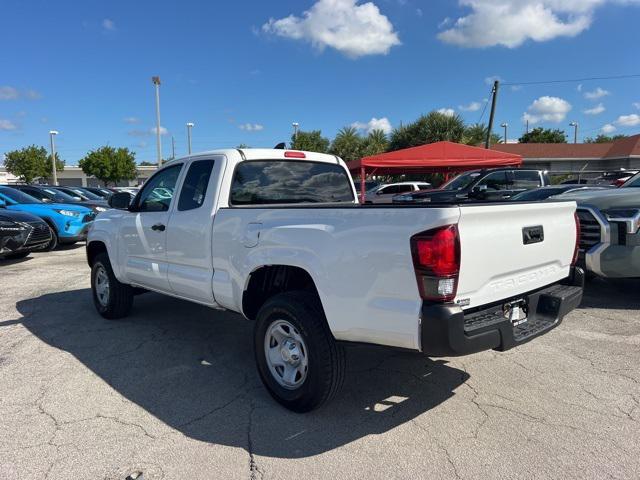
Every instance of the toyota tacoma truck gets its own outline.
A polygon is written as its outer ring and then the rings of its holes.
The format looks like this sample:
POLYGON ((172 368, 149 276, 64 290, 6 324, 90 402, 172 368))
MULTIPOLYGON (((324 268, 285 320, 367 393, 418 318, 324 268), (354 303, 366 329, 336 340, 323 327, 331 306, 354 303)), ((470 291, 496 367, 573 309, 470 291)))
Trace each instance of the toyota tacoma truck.
POLYGON ((231 149, 208 152, 168 162, 149 179, 133 199, 126 193, 115 193, 110 199, 111 210, 98 214, 88 234, 87 251, 94 305, 102 316, 112 320, 129 314, 136 293, 150 290, 212 307, 237 312, 254 322, 254 350, 259 375, 270 394, 285 407, 298 412, 309 411, 329 401, 339 389, 345 374, 344 342, 361 342, 413 350, 432 357, 464 355, 489 349, 508 350, 554 328, 582 299, 583 272, 574 266, 577 253, 577 227, 574 202, 449 205, 359 205, 350 175, 342 159, 331 155, 281 149, 231 149))

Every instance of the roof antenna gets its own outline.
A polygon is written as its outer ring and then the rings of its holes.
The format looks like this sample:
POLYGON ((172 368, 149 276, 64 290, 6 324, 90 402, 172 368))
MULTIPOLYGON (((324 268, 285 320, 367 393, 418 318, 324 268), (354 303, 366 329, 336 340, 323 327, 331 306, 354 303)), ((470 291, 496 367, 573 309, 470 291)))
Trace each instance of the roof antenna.
POLYGON ((285 142, 280 142, 282 143, 278 143, 274 148, 275 149, 286 149, 286 145, 285 142))

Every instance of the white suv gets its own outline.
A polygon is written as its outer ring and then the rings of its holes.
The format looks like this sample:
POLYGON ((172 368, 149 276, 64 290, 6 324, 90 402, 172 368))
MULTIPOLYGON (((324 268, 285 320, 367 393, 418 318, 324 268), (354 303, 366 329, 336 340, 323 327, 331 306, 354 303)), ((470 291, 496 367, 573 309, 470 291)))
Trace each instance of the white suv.
POLYGON ((400 182, 402 183, 385 184, 381 185, 365 193, 365 203, 391 203, 393 196, 420 190, 432 189, 432 184, 425 182, 400 182))

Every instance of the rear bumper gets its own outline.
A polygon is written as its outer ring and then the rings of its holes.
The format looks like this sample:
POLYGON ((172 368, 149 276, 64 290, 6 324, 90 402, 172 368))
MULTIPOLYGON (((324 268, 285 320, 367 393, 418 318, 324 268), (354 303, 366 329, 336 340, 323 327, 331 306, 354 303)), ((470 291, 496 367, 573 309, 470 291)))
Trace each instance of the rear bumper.
POLYGON ((584 271, 576 267, 566 280, 520 296, 528 301, 529 312, 527 321, 523 324, 514 327, 503 315, 502 308, 503 303, 495 304, 473 312, 464 312, 460 306, 452 304, 424 304, 422 308, 421 323, 421 351, 428 356, 460 356, 491 349, 503 351, 527 342, 551 330, 561 322, 565 315, 578 306, 582 299, 584 280, 584 271))

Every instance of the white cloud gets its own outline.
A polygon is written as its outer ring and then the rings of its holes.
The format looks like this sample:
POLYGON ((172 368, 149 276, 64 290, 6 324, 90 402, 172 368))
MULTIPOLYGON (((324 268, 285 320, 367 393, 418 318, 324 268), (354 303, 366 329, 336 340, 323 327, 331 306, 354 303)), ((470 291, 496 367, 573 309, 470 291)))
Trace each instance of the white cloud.
POLYGON ((458 18, 450 28, 439 33, 438 37, 441 41, 459 46, 480 48, 500 45, 510 48, 518 47, 528 40, 539 42, 547 41, 559 37, 574 37, 590 27, 596 8, 607 3, 640 4, 637 0, 458 0, 460 5, 470 10, 467 14, 458 18))
POLYGON ((15 99, 19 98, 19 92, 16 88, 9 86, 1 86, 0 89, 0 100, 15 100, 15 99))
MULTIPOLYGON (((160 135, 166 135, 168 134, 168 130, 165 127, 161 126, 159 128, 160 135)), ((150 133, 154 135, 156 135, 158 130, 157 127, 153 127, 150 129, 150 133)))
POLYGON ((455 110, 451 108, 441 108, 437 110, 437 112, 447 116, 454 116, 455 114, 455 110))
POLYGON ((309 42, 320 51, 327 47, 333 48, 351 58, 355 58, 367 55, 387 54, 391 48, 401 43, 391 23, 373 2, 358 4, 356 0, 318 0, 310 9, 304 12, 300 17, 292 15, 277 20, 272 18, 262 26, 262 32, 296 40, 305 40, 309 42))
POLYGON ((606 124, 601 128, 601 132, 604 134, 610 134, 616 131, 616 127, 614 125, 610 124, 606 124))
POLYGON ((525 122, 527 120, 531 123, 536 123, 543 121, 558 123, 564 120, 567 114, 572 108, 571 104, 565 100, 558 97, 542 96, 532 103, 522 117, 525 122))
POLYGON ((135 124, 140 123, 140 119, 136 117, 131 116, 130 117, 126 117, 122 120, 126 123, 129 124, 135 124))
POLYGON ((5 119, 0 119, 0 131, 10 131, 15 130, 18 128, 17 127, 14 123, 9 120, 5 119))
POLYGON ((640 109, 640 102, 633 102, 633 104, 632 104, 636 109, 640 109))
POLYGON ((35 90, 29 89, 21 91, 14 87, 8 86, 0 86, 0 100, 16 100, 21 98, 25 98, 29 100, 36 100, 42 98, 41 94, 35 90))
POLYGON ((583 113, 587 115, 597 115, 605 111, 606 110, 603 104, 599 102, 599 104, 592 108, 583 110, 583 113))
POLYGON ((104 30, 111 31, 112 31, 116 30, 116 26, 113 20, 106 18, 102 21, 102 26, 104 30))
POLYGON ((368 134, 374 130, 382 130, 386 134, 391 133, 392 127, 390 122, 387 117, 378 118, 372 117, 367 123, 359 122, 355 122, 351 124, 352 127, 364 131, 368 134))
POLYGON ((260 124, 244 123, 246 124, 241 124, 237 126, 242 130, 251 132, 254 131, 262 131, 264 128, 264 126, 260 124))
POLYGON ((479 102, 475 101, 471 102, 467 105, 459 105, 458 108, 460 111, 471 112, 479 111, 482 106, 483 105, 479 102))
POLYGON ((610 92, 599 87, 593 91, 589 92, 585 92, 584 95, 585 98, 590 100, 594 100, 602 98, 602 97, 610 95, 610 92))
POLYGON ((617 120, 614 123, 619 126, 625 127, 629 127, 636 126, 640 125, 640 115, 636 114, 625 115, 619 116, 617 120))

